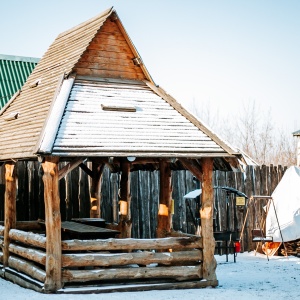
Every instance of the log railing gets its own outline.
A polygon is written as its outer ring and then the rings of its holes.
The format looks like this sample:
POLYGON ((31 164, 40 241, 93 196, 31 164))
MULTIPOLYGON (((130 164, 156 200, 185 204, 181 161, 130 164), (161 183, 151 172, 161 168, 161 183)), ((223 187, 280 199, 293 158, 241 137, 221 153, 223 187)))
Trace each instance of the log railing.
MULTIPOLYGON (((11 229, 9 232, 10 243, 9 246, 9 250, 8 267, 23 273, 43 283, 44 283, 46 274, 45 269, 46 254, 45 250, 46 244, 46 238, 39 234, 35 234, 31 232, 27 232, 15 229, 11 229)), ((1 238, 4 234, 4 226, 0 226, 0 248, 3 244, 3 240, 1 238)), ((0 252, 0 262, 4 261, 3 260, 3 254, 4 253, 0 252)))
POLYGON ((202 278, 202 238, 194 236, 192 237, 175 237, 156 239, 117 239, 95 240, 71 240, 62 242, 62 250, 69 253, 62 253, 62 262, 63 270, 62 275, 64 283, 73 282, 102 281, 110 281, 126 279, 127 281, 131 279, 174 279, 179 281, 184 280, 193 280, 202 278), (82 267, 89 267, 83 270, 82 267))
POLYGON ((63 256, 63 267, 75 267, 92 266, 101 267, 118 266, 122 266, 132 264, 142 265, 144 266, 152 264, 171 265, 186 263, 193 263, 198 261, 202 259, 202 252, 199 250, 190 250, 192 251, 171 252, 167 252, 157 253, 149 251, 138 252, 124 253, 105 253, 65 254, 63 256))
MULTIPOLYGON (((178 236, 158 239, 114 239, 92 240, 72 240, 62 241, 62 284, 96 281, 100 282, 114 282, 120 280, 132 281, 137 280, 173 280, 177 281, 200 280, 202 276, 202 238, 195 236, 178 236)), ((45 269, 46 261, 46 238, 42 235, 15 229, 11 229, 9 233, 10 242, 9 251, 8 267, 26 275, 42 283, 45 283, 46 273, 45 269)), ((3 247, 4 226, 0 226, 0 249, 3 247)), ((3 260, 3 253, 0 251, 0 263, 3 260)))

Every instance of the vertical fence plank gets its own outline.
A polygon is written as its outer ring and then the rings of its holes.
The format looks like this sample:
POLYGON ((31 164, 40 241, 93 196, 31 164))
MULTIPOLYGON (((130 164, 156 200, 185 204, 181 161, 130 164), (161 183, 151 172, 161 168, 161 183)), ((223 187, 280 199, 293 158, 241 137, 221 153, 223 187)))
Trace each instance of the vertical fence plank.
MULTIPOLYGON (((245 178, 245 173, 243 172, 234 172, 235 177, 236 189, 240 191, 246 195, 248 198, 248 196, 245 192, 245 186, 244 182, 245 178)), ((241 231, 246 213, 246 205, 244 206, 239 206, 235 209, 237 209, 236 215, 237 213, 237 232, 241 233, 241 231)))
MULTIPOLYGON (((228 199, 229 197, 229 203, 228 207, 229 211, 228 216, 229 214, 229 220, 228 225, 229 223, 229 228, 227 228, 231 231, 235 231, 237 226, 236 207, 235 195, 232 193, 230 193, 228 199)), ((233 173, 234 172, 226 172, 226 186, 230 187, 235 188, 235 177, 233 173)))
POLYGON ((36 178, 35 175, 36 174, 35 165, 33 161, 28 161, 26 170, 28 179, 28 184, 26 188, 26 191, 28 195, 28 219, 31 220, 37 220, 38 216, 37 215, 37 202, 35 198, 35 194, 34 183, 36 178))
POLYGON ((27 165, 27 161, 19 161, 15 164, 17 165, 16 170, 18 181, 17 198, 16 202, 17 208, 17 217, 18 221, 23 221, 28 219, 29 208, 28 205, 28 180, 27 165))
POLYGON ((172 199, 174 199, 174 205, 173 226, 174 230, 183 231, 181 232, 186 232, 187 228, 186 211, 185 199, 183 198, 186 193, 186 189, 185 184, 186 180, 185 176, 185 172, 179 171, 175 171, 174 173, 173 171, 172 182, 173 190, 172 195, 172 199))
MULTIPOLYGON (((250 249, 251 249, 252 245, 251 231, 253 228, 254 217, 253 216, 254 212, 254 208, 253 206, 249 208, 249 210, 244 231, 243 242, 242 244, 243 250, 250 249)), ((250 198, 253 194, 253 167, 251 166, 247 166, 245 173, 246 178, 245 181, 245 190, 246 194, 249 198, 247 202, 247 205, 249 205, 249 200, 250 198)))
MULTIPOLYGON (((66 209, 70 200, 69 194, 69 190, 67 189, 68 183, 69 185, 70 176, 66 175, 68 176, 66 176, 59 180, 59 186, 60 200, 60 204, 61 216, 62 220, 67 220, 67 211, 66 209)), ((59 165, 59 169, 63 168, 66 164, 66 162, 60 162, 59 165)))
POLYGON ((36 162, 36 164, 38 168, 38 180, 36 181, 38 186, 36 189, 37 191, 38 203, 39 203, 38 207, 39 209, 38 214, 38 218, 42 220, 45 220, 45 209, 44 194, 44 190, 43 175, 43 171, 42 164, 38 162, 36 162))
POLYGON ((185 177, 185 187, 186 185, 185 191, 182 196, 183 202, 182 201, 184 209, 185 207, 186 221, 186 231, 183 231, 190 233, 195 234, 197 229, 195 226, 195 218, 198 218, 200 224, 200 212, 201 194, 200 196, 193 199, 189 199, 189 204, 193 213, 194 220, 188 219, 187 218, 187 213, 189 209, 186 206, 186 202, 183 198, 184 195, 189 192, 200 188, 201 184, 191 173, 192 172, 186 171, 179 171, 183 173, 184 173, 185 177))
POLYGON ((150 196, 150 189, 151 185, 150 176, 150 172, 144 171, 140 171, 140 193, 141 203, 142 209, 139 211, 143 214, 141 214, 142 226, 142 233, 143 238, 150 238, 151 236, 151 217, 150 196))
POLYGON ((140 218, 139 191, 139 172, 137 171, 133 171, 135 172, 131 172, 131 201, 132 221, 132 237, 135 238, 140 238, 140 229, 139 231, 140 218))
POLYGON ((79 169, 79 189, 78 202, 79 208, 78 206, 79 212, 79 217, 81 218, 85 218, 89 216, 90 210, 90 194, 89 190, 90 190, 89 182, 89 178, 88 174, 81 169, 79 169))
POLYGON ((150 178, 151 182, 150 193, 150 209, 151 213, 150 218, 150 227, 151 225, 150 232, 150 238, 155 238, 156 234, 155 236, 157 225, 157 220, 159 201, 159 178, 158 176, 159 172, 157 171, 153 171, 155 172, 150 172, 151 177, 150 178))
POLYGON ((101 218, 104 218, 107 222, 112 223, 113 221, 113 216, 112 212, 113 212, 112 206, 111 189, 111 179, 110 172, 108 168, 104 168, 101 181, 102 179, 101 186, 102 186, 101 193, 101 204, 100 202, 101 208, 100 207, 101 214, 101 218))
POLYGON ((110 189, 111 199, 112 207, 111 205, 112 211, 112 222, 114 223, 118 223, 119 221, 119 197, 118 193, 119 189, 119 173, 111 173, 110 177, 111 181, 110 189))
POLYGON ((225 172, 221 171, 215 171, 216 175, 215 176, 215 185, 216 187, 214 191, 216 202, 217 200, 217 210, 218 226, 217 231, 223 231, 227 229, 227 225, 226 202, 226 194, 220 187, 226 186, 226 177, 225 172))

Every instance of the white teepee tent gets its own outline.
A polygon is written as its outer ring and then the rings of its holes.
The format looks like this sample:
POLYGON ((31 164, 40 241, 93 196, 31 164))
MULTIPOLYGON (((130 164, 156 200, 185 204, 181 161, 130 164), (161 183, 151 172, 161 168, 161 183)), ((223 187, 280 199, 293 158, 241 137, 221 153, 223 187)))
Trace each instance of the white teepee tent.
POLYGON ((284 242, 291 241, 295 240, 300 238, 300 167, 293 166, 288 168, 281 180, 274 191, 271 196, 272 196, 274 202, 275 210, 271 202, 270 205, 266 220, 266 236, 272 236, 274 242, 282 242, 282 237, 284 242), (276 215, 277 214, 278 221, 277 223, 276 215))

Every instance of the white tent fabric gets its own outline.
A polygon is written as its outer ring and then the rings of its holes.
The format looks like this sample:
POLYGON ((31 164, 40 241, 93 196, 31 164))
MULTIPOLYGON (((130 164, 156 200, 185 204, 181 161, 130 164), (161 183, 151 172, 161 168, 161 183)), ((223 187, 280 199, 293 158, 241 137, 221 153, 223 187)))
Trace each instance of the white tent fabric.
POLYGON ((285 173, 281 180, 272 194, 273 202, 274 200, 275 211, 272 203, 270 203, 269 209, 266 220, 266 236, 272 236, 274 242, 282 242, 280 231, 281 228, 282 237, 284 242, 291 241, 295 240, 300 238, 300 168, 293 166, 288 168, 285 173), (278 218, 278 223, 276 217, 276 213, 278 218))

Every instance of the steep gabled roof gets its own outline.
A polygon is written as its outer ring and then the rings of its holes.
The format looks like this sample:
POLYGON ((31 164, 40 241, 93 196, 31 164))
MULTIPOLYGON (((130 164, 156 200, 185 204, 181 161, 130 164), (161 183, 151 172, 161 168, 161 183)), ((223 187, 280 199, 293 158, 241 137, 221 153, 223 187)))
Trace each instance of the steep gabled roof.
POLYGON ((115 11, 109 9, 100 15, 60 34, 45 54, 23 87, 21 93, 15 97, 8 107, 0 113, 0 160, 28 158, 36 157, 36 154, 48 154, 64 156, 124 156, 128 155, 143 156, 176 156, 195 157, 208 156, 219 157, 235 155, 235 151, 180 105, 167 93, 155 85, 115 11))
MULTIPOLYGON (((59 90, 63 80, 72 70, 90 44, 93 39, 104 23, 114 12, 112 7, 99 15, 71 29, 60 34, 46 52, 22 88, 21 93, 11 101, 10 105, 5 107, 5 111, 0 111, 0 159, 21 158, 26 158, 35 157, 34 153, 45 121, 52 102, 59 90), (18 113, 18 118, 12 122, 4 120, 8 117, 18 113)), ((124 36, 131 42, 119 20, 119 25, 123 30, 124 36)), ((151 79, 146 69, 143 67, 145 74, 145 78, 151 79)), ((131 48, 137 53, 132 43, 131 48)))

